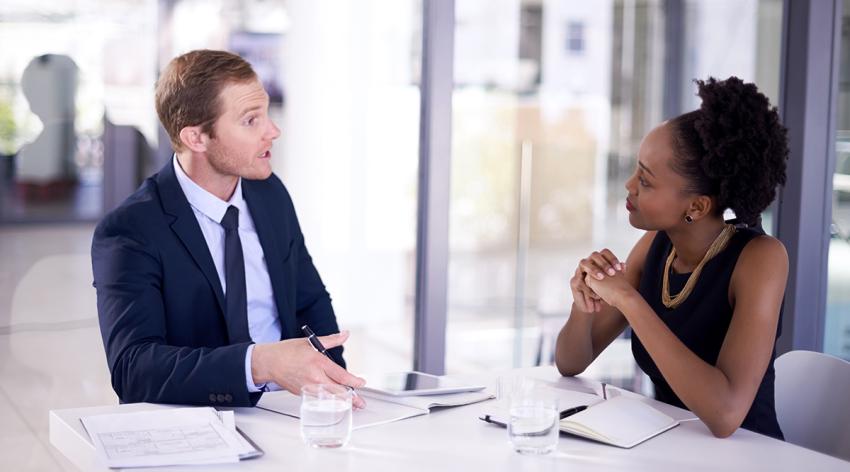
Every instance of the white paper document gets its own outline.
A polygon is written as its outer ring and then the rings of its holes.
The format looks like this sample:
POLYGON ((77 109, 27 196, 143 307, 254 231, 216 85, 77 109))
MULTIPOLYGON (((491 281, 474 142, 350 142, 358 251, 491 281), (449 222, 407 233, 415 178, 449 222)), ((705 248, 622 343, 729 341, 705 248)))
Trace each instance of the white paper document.
POLYGON ((250 457, 253 452, 260 453, 236 431, 232 412, 217 412, 214 408, 205 407, 201 408, 181 408, 90 416, 81 418, 100 458, 105 465, 111 468, 124 467, 140 467, 195 464, 228 463, 237 462, 241 456, 250 457))
MULTIPOLYGON (((374 392, 361 392, 367 403, 365 408, 353 412, 353 430, 389 423, 417 416, 429 414, 431 408, 459 406, 475 403, 492 398, 488 392, 475 392, 422 396, 398 396, 384 395, 374 392)), ((299 419, 301 397, 285 391, 264 393, 256 407, 299 419)))
MULTIPOLYGON (((358 410, 354 410, 352 420, 352 429, 356 430, 366 427, 389 423, 395 421, 416 416, 427 414, 428 410, 383 401, 376 399, 368 398, 366 408, 358 410)), ((265 393, 256 407, 298 419, 300 414, 301 397, 285 391, 265 393)))

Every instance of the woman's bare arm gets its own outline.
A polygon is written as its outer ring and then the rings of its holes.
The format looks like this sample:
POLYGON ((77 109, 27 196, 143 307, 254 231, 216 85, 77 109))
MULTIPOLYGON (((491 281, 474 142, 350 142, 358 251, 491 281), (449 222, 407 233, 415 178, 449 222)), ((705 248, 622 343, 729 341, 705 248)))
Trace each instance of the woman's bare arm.
MULTIPOLYGON (((571 284, 575 301, 572 306, 570 316, 559 334, 556 345, 555 361, 560 373, 566 376, 578 375, 586 369, 605 348, 619 336, 629 324, 618 309, 602 302, 597 313, 586 307, 582 299, 583 295, 576 283, 584 284, 581 264, 577 269, 571 284)), ((656 233, 648 231, 634 246, 626 262, 625 277, 636 290, 639 283, 647 251, 656 233)))

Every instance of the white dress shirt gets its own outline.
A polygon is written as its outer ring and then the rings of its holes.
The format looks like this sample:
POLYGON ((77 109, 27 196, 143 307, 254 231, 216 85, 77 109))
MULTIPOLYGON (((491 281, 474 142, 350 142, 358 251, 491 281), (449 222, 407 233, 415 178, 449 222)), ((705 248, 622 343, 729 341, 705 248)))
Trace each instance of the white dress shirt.
MULTIPOLYGON (((240 178, 233 194, 229 201, 225 202, 196 184, 182 169, 175 155, 173 165, 178 182, 190 205, 198 222, 211 255, 224 293, 227 291, 224 264, 225 231, 220 222, 231 204, 239 210, 238 231, 243 251, 245 270, 248 322, 249 333, 252 340, 257 343, 278 342, 281 337, 281 326, 264 255, 249 209, 243 197, 240 178)), ((258 392, 264 387, 254 384, 251 372, 251 360, 254 344, 251 344, 246 352, 245 365, 246 386, 250 392, 258 392)), ((280 389, 277 385, 269 383, 267 389, 280 389)))

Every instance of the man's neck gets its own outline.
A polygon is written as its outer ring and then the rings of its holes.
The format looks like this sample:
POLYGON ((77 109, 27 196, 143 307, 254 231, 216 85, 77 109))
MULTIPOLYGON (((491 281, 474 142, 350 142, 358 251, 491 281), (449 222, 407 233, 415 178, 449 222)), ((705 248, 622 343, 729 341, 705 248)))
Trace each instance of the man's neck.
POLYGON ((177 162, 188 177, 199 186, 208 192, 225 202, 229 201, 233 194, 237 186, 239 178, 237 176, 223 175, 215 171, 209 164, 206 156, 198 155, 194 155, 188 151, 186 152, 176 153, 177 162))

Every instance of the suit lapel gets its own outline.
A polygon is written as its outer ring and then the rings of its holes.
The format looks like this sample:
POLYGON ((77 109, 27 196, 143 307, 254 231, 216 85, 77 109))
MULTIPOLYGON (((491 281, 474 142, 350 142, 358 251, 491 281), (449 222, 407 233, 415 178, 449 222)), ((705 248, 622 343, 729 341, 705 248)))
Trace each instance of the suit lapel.
POLYGON ((292 301, 286 295, 286 288, 291 284, 283 263, 279 235, 275 224, 262 198, 258 193, 254 182, 243 179, 242 183, 243 195, 249 208, 264 254, 266 265, 272 286, 275 301, 281 323, 282 339, 289 339, 298 336, 294 317, 289 315, 295 311, 290 305, 292 301))
POLYGON ((225 314, 224 296, 220 281, 208 247, 195 216, 177 180, 171 159, 158 174, 156 178, 163 208, 165 212, 175 217, 171 227, 192 257, 213 289, 221 312, 225 314))

